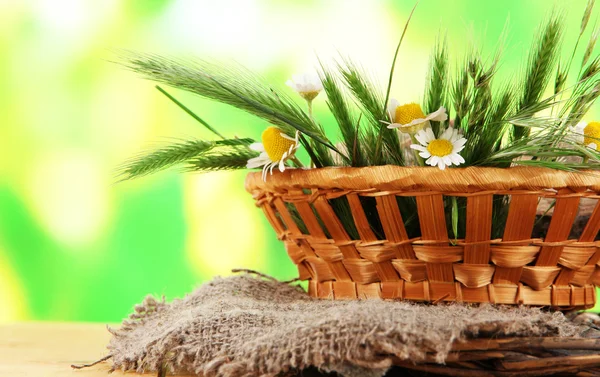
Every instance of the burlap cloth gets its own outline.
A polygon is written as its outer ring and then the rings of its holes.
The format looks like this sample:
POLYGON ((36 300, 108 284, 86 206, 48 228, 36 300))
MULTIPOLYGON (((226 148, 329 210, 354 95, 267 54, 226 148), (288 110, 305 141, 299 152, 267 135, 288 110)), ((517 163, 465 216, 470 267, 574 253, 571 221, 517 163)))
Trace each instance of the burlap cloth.
POLYGON ((454 341, 474 337, 480 332, 495 336, 574 336, 582 330, 561 313, 544 311, 534 308, 497 307, 490 305, 423 305, 406 302, 377 300, 353 301, 316 300, 308 297, 298 286, 248 275, 240 275, 226 278, 217 278, 201 286, 183 299, 177 299, 169 303, 148 296, 123 323, 120 329, 110 329, 113 336, 109 345, 114 369, 142 371, 153 371, 166 367, 169 372, 186 372, 204 376, 272 376, 300 370, 311 366, 349 376, 382 376, 395 359, 422 361, 428 353, 442 364, 454 341))

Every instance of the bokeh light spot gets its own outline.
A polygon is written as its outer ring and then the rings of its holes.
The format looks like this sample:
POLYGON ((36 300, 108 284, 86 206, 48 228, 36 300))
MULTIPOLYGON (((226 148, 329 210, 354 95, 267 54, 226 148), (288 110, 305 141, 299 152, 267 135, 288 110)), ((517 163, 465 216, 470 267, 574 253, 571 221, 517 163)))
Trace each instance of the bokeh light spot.
POLYGON ((266 251, 264 245, 264 231, 254 220, 253 211, 257 210, 249 194, 245 193, 243 187, 243 181, 239 173, 215 173, 202 175, 194 174, 186 176, 185 183, 186 223, 188 227, 187 253, 194 270, 208 276, 219 275, 229 275, 231 269, 239 267, 264 270, 266 265, 266 251))
POLYGON ((12 269, 10 265, 3 255, 5 253, 0 245, 0 324, 25 319, 28 317, 26 301, 27 296, 18 280, 16 273, 12 269))
POLYGON ((41 224, 59 241, 73 247, 81 246, 93 242, 100 235, 107 220, 109 209, 108 186, 107 177, 103 176, 96 160, 81 151, 63 151, 56 153, 50 153, 44 158, 40 158, 38 163, 32 171, 28 184, 28 200, 41 224))

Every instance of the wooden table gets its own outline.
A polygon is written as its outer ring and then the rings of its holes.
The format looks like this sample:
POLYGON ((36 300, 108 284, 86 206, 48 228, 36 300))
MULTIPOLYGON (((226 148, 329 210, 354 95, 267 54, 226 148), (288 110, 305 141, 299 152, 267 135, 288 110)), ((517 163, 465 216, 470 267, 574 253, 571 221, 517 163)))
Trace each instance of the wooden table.
MULTIPOLYGON (((119 371, 109 375, 110 362, 104 362, 90 368, 75 370, 71 368, 71 364, 87 364, 95 361, 108 354, 106 347, 110 337, 105 325, 101 324, 67 323, 18 323, 7 325, 0 325, 0 377, 119 377, 128 377, 143 376, 135 373, 123 373, 119 371)), ((600 365, 600 354, 593 348, 587 347, 591 353, 580 358, 576 365, 586 362, 592 374, 582 374, 582 376, 599 376, 600 369, 590 369, 600 365)), ((307 377, 314 376, 324 377, 324 375, 310 369, 302 372, 299 376, 307 377)), ((406 369, 399 368, 394 372, 389 373, 390 376, 406 376, 406 369)), ((420 375, 414 370, 415 366, 411 364, 411 375, 420 375)), ((421 375, 425 376, 431 376, 432 368, 429 372, 421 375)), ((148 377, 157 375, 152 373, 142 375, 148 377)), ((484 342, 488 345, 493 339, 488 339, 484 342)), ((189 375, 176 375, 180 377, 193 377, 189 375)), ((465 354, 464 343, 461 348, 465 354)), ((548 359, 564 359, 564 357, 553 358, 548 359)), ((563 364, 559 363, 553 366, 558 367, 563 364)), ((595 339, 585 339, 589 342, 595 339)), ((428 369, 423 366, 422 370, 428 369)))
POLYGON ((105 325, 101 324, 67 323, 30 323, 0 325, 0 377, 30 377, 34 376, 47 377, 98 377, 133 376, 137 374, 116 372, 110 375, 106 374, 110 368, 110 362, 105 362, 90 368, 79 370, 72 370, 70 364, 83 364, 92 362, 108 354, 106 347, 110 337, 105 325))

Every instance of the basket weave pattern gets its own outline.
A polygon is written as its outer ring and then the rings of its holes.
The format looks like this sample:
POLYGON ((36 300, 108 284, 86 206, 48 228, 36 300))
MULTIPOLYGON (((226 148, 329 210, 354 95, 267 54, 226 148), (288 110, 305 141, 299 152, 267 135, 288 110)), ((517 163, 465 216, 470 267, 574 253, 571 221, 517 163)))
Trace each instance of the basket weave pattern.
POLYGON ((285 245, 290 258, 298 267, 300 279, 309 280, 309 295, 322 298, 351 299, 374 297, 434 302, 448 301, 538 305, 565 308, 590 308, 596 303, 595 285, 600 285, 600 243, 595 240, 600 228, 600 200, 597 204, 578 239, 568 239, 582 198, 600 199, 600 177, 594 173, 585 174, 562 172, 538 168, 472 168, 440 170, 434 168, 380 166, 364 168, 332 168, 305 170, 290 169, 269 177, 264 183, 259 173, 248 174, 245 188, 250 192, 285 245), (448 234, 444 210, 444 196, 467 197, 465 240, 451 240, 448 234), (397 202, 397 196, 412 196, 416 200, 421 237, 409 239, 397 202), (493 195, 510 195, 510 204, 502 239, 491 239, 493 195), (531 238, 540 197, 556 199, 551 221, 545 238, 531 238), (346 197, 360 240, 352 240, 328 200, 346 197), (378 239, 367 218, 359 197, 373 197, 385 239, 378 239), (291 203, 308 231, 303 233, 288 210, 291 203))

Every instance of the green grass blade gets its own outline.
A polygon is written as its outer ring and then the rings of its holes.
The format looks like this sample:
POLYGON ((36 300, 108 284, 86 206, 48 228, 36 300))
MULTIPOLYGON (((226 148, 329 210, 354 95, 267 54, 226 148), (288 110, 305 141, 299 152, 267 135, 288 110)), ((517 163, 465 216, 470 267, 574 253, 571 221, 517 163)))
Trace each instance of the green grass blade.
POLYGON ((396 47, 391 66, 389 75, 385 98, 383 102, 382 111, 381 109, 382 114, 386 114, 387 105, 389 100, 396 62, 399 52, 401 46, 407 30, 411 19, 420 1, 418 0, 413 7, 406 22, 404 26, 403 31, 396 47))
POLYGON ((205 121, 193 112, 179 101, 158 85, 155 85, 156 89, 160 91, 164 95, 177 105, 179 107, 210 131, 222 139, 226 138, 216 130, 205 121))

